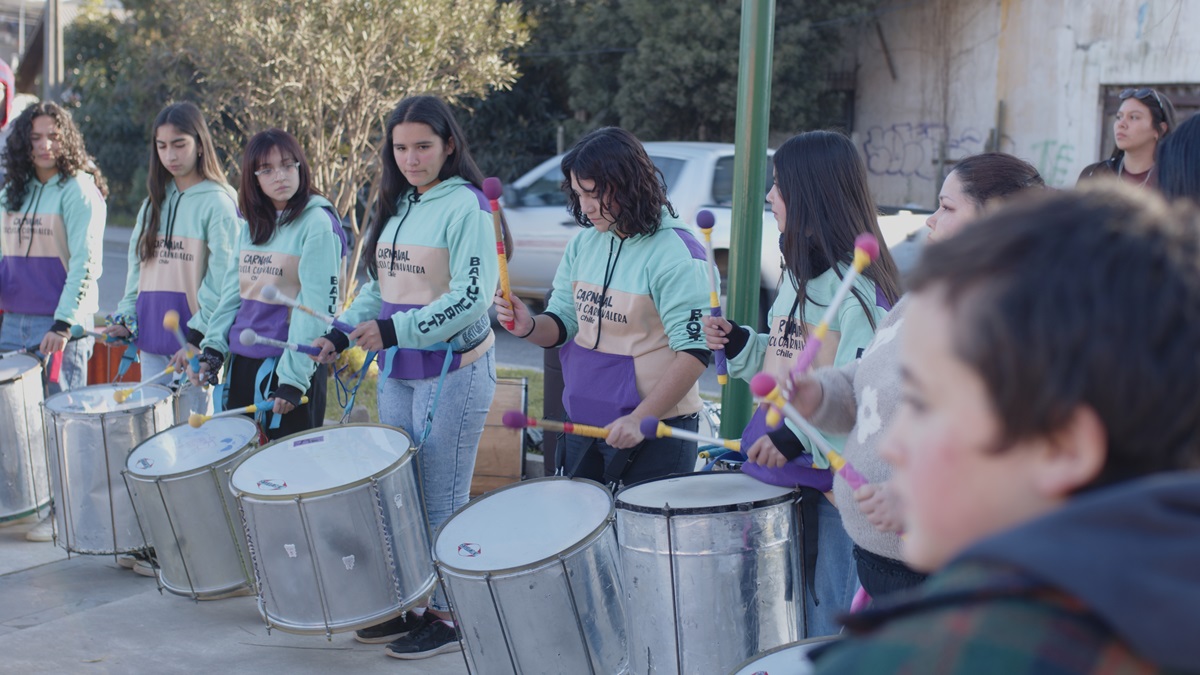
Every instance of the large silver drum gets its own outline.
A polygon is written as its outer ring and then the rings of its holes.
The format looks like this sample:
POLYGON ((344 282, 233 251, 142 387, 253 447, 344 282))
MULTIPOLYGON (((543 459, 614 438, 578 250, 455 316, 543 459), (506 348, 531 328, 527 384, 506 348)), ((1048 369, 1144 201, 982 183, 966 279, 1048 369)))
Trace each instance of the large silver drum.
POLYGON ((26 516, 48 507, 50 499, 49 475, 46 460, 41 405, 43 398, 42 367, 36 358, 23 355, 12 355, 0 360, 0 521, 12 520, 26 516))
POLYGON ((199 599, 209 599, 252 586, 253 580, 244 531, 229 484, 229 470, 257 444, 258 426, 246 417, 214 418, 198 428, 180 425, 153 436, 135 448, 126 460, 126 481, 142 527, 155 546, 162 586, 173 593, 199 599))
POLYGON ((367 627, 398 616, 430 594, 437 579, 430 556, 430 538, 418 487, 415 450, 404 431, 384 426, 357 424, 315 429, 285 437, 248 455, 233 471, 231 485, 241 511, 258 586, 259 610, 268 626, 300 634, 329 634, 367 627))
POLYGON ((711 472, 652 480, 633 485, 617 493, 617 536, 620 548, 631 645, 632 670, 637 673, 723 673, 754 654, 801 638, 802 591, 799 529, 796 511, 797 494, 788 489, 767 485, 737 472, 711 472))
POLYGON ((433 553, 463 636, 466 656, 472 673, 513 675, 579 673, 612 674, 629 672, 617 544, 612 525, 614 508, 611 494, 599 484, 581 479, 549 477, 503 487, 469 502, 438 528, 433 553))
POLYGON ((172 392, 165 387, 153 384, 142 387, 122 403, 115 402, 114 393, 128 387, 123 383, 91 386, 53 395, 44 403, 44 419, 53 486, 57 499, 55 515, 59 544, 71 552, 89 554, 110 554, 130 552, 146 547, 147 543, 138 525, 129 494, 121 474, 128 454, 138 444, 171 426, 174 418, 172 392))

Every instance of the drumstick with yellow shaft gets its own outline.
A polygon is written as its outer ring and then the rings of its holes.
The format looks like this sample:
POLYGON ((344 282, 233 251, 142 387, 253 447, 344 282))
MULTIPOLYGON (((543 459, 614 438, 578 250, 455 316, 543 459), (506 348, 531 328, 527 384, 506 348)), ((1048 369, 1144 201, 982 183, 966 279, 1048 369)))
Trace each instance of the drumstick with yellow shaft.
POLYGON ((834 471, 843 477, 854 491, 869 483, 858 471, 835 450, 828 443, 817 429, 796 410, 786 398, 773 377, 765 373, 759 373, 752 378, 750 387, 755 396, 769 403, 773 408, 778 410, 810 438, 825 455, 834 471))
POLYGON ((134 393, 149 384, 153 383, 166 375, 174 373, 174 366, 168 366, 165 370, 132 388, 116 390, 113 392, 114 400, 118 403, 123 403, 134 393))
MULTIPOLYGON (((499 266, 499 277, 502 296, 512 305, 512 300, 507 263, 507 254, 504 241, 501 206, 499 200, 503 193, 502 182, 497 177, 488 177, 483 181, 482 189, 489 202, 492 214, 499 266)), ((515 320, 510 320, 504 326, 511 331, 515 326, 515 320)))
MULTIPOLYGON (((713 213, 707 209, 697 212, 696 223, 705 237, 708 273, 710 287, 710 315, 715 318, 722 318, 722 313, 716 271, 715 255, 712 243, 712 231, 715 221, 713 213)), ((716 367, 718 383, 723 386, 728 382, 727 365, 725 352, 723 348, 712 350, 716 367)))
POLYGON ((646 438, 677 438, 696 442, 701 444, 722 446, 728 449, 740 452, 741 446, 740 440, 732 440, 706 436, 698 433, 672 427, 653 417, 644 417, 640 424, 640 431, 646 438))
POLYGON ((552 432, 570 434, 594 438, 606 439, 609 432, 605 429, 600 427, 576 424, 569 422, 560 422, 529 417, 520 411, 510 410, 504 414, 502 419, 504 426, 515 429, 530 427, 539 427, 552 432))
MULTIPOLYGON (((253 414, 257 412, 271 410, 276 400, 273 398, 262 401, 258 403, 239 408, 226 411, 212 415, 202 415, 198 413, 192 413, 189 417, 188 424, 194 428, 198 428, 208 421, 215 418, 248 414, 253 414)), ((308 396, 302 396, 300 402, 301 406, 309 402, 308 396)))
POLYGON ((163 321, 163 326, 174 335, 182 350, 184 350, 189 361, 193 372, 199 373, 199 362, 198 355, 192 349, 181 329, 180 324, 180 317, 177 311, 173 310, 169 310, 164 314, 163 321))
MULTIPOLYGON (((879 242, 872 234, 864 233, 855 238, 855 247, 852 264, 826 309, 819 323, 808 337, 804 346, 783 384, 783 390, 790 393, 793 379, 802 376, 808 369, 819 352, 822 342, 828 332, 829 324, 859 275, 872 261, 878 258, 880 251, 879 242)), ((780 422, 780 411, 773 407, 767 411, 766 422, 769 427, 776 428, 780 422)))

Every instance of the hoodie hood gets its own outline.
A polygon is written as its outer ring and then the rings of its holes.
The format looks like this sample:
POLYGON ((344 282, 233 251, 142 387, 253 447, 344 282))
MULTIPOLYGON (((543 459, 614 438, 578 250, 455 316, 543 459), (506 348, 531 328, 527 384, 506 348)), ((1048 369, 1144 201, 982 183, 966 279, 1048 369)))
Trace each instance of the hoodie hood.
POLYGON ((965 551, 956 562, 973 561, 1000 562, 1017 568, 1030 577, 1079 598, 1140 656, 1165 667, 1187 669, 1200 663, 1200 556, 1200 472, 1182 472, 1152 476, 1082 494, 1057 511, 982 542, 965 551))
MULTIPOLYGON (((457 187, 466 185, 471 187, 473 191, 478 192, 468 181, 460 176, 455 175, 441 181, 439 183, 420 195, 419 201, 425 203, 446 197, 455 193, 457 187)), ((401 198, 402 201, 406 199, 413 190, 410 188, 401 198)))

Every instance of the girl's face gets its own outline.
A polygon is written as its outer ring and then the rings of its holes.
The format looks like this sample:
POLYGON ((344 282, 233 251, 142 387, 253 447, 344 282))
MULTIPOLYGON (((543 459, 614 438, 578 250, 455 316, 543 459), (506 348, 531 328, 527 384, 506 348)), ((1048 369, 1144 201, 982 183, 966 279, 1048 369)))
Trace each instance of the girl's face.
POLYGON ((393 156, 397 166, 401 172, 421 195, 442 181, 439 176, 446 161, 455 150, 453 138, 445 143, 428 124, 417 122, 404 122, 395 126, 392 131, 393 156))
POLYGON ((33 118, 30 138, 32 159, 38 178, 44 182, 58 173, 57 160, 62 151, 60 135, 58 126, 54 119, 47 115, 43 115, 33 118))
POLYGON ((199 156, 199 147, 194 137, 181 131, 172 124, 163 124, 155 131, 155 145, 159 160, 175 180, 178 187, 184 189, 199 182, 201 178, 197 168, 199 156))
POLYGON ((1114 134, 1117 148, 1129 152, 1148 147, 1153 148, 1159 139, 1160 131, 1155 128, 1151 111, 1149 107, 1139 99, 1131 97, 1123 101, 1116 115, 1114 122, 1114 134))
POLYGON ((277 211, 281 211, 285 209, 289 201, 297 192, 299 185, 298 171, 299 163, 295 157, 282 155, 279 146, 271 148, 257 168, 255 172, 261 190, 273 203, 277 211))
POLYGON ((786 206, 779 190, 779 184, 777 174, 773 172, 773 185, 767 196, 767 199, 771 206, 771 210, 777 222, 777 229, 781 234, 785 231, 787 219, 786 216, 786 206))
POLYGON ((939 208, 927 218, 926 224, 931 230, 929 238, 934 241, 942 241, 960 232, 964 225, 977 218, 980 210, 976 205, 963 191, 963 187, 956 172, 952 171, 946 178, 939 195, 939 208))
POLYGON ((597 195, 595 181, 591 179, 580 179, 572 171, 571 178, 572 189, 579 201, 581 211, 599 232, 609 232, 615 224, 617 214, 613 213, 614 205, 610 199, 606 205, 601 195, 597 195))

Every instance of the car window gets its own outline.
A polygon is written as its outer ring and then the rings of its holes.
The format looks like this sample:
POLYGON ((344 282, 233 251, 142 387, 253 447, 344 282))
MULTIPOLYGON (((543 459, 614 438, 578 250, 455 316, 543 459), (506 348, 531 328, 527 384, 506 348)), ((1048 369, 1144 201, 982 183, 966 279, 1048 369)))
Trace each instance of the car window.
POLYGON ((566 206, 567 198, 561 188, 563 176, 560 166, 552 166, 549 170, 523 190, 521 196, 522 206, 566 206))
MULTIPOLYGON (((717 205, 728 206, 732 205, 732 201, 734 165, 734 156, 730 155, 719 158, 714 171, 712 191, 714 201, 717 205)), ((766 182, 764 193, 764 201, 773 184, 771 161, 768 157, 765 174, 766 182)))
POLYGON ((650 158, 657 168, 662 172, 665 185, 669 192, 684 167, 685 161, 680 159, 663 157, 651 156, 650 158))

